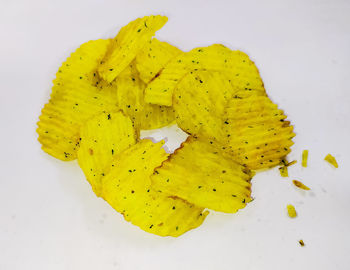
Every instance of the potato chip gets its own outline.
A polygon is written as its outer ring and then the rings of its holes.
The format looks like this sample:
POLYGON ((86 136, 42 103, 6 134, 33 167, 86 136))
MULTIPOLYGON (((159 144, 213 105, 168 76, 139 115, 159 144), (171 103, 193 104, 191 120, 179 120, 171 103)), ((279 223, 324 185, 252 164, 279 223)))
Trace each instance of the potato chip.
POLYGON ((295 135, 289 121, 285 121, 286 116, 284 115, 283 111, 278 109, 276 105, 266 96, 260 95, 253 95, 246 97, 238 93, 229 101, 226 111, 226 117, 222 120, 224 124, 224 134, 225 142, 223 143, 225 151, 230 152, 235 160, 250 169, 255 170, 269 168, 278 165, 290 151, 290 146, 293 145, 292 139, 295 135))
POLYGON ((289 217, 293 218, 297 217, 297 213, 294 206, 289 204, 288 206, 287 204, 287 210, 289 217))
POLYGON ((164 193, 160 192, 152 188, 150 177, 156 167, 160 166, 161 164, 168 156, 161 147, 163 142, 155 144, 149 140, 141 140, 139 143, 131 147, 119 155, 114 161, 117 165, 111 169, 110 173, 103 178, 103 186, 102 197, 116 210, 122 214, 126 220, 146 231, 161 236, 178 236, 191 229, 198 227, 203 221, 208 213, 207 211, 203 212, 203 208, 196 206, 174 196, 170 196, 164 193))
POLYGON ((166 42, 162 42, 154 38, 148 42, 144 48, 137 54, 136 59, 136 65, 139 72, 140 76, 144 83, 148 84, 151 80, 158 76, 161 71, 170 60, 183 52, 174 46, 166 42))
POLYGON ((310 188, 305 185, 301 182, 297 180, 293 180, 293 184, 297 187, 304 190, 310 190, 310 188))
POLYGON ((98 63, 103 56, 110 41, 111 40, 95 40, 83 44, 64 62, 57 73, 49 102, 45 105, 39 118, 37 133, 39 134, 38 140, 42 145, 42 149, 49 154, 64 161, 67 161, 76 159, 76 152, 78 148, 80 139, 79 131, 82 124, 91 117, 105 110, 114 110, 116 107, 115 103, 116 99, 116 92, 114 88, 99 88, 92 86, 91 78, 98 63))
POLYGON ((149 103, 168 106, 172 106, 172 98, 174 89, 178 83, 188 72, 203 69, 213 71, 225 72, 233 85, 238 89, 247 91, 256 90, 265 93, 264 87, 258 71, 255 65, 246 54, 240 51, 233 51, 223 45, 215 44, 208 47, 196 48, 187 53, 181 54, 170 61, 161 72, 159 76, 152 81, 147 87, 145 91, 145 101, 149 103))
POLYGON ((305 244, 303 240, 302 239, 298 241, 301 246, 305 246, 305 244))
POLYGON ((80 147, 78 151, 78 159, 79 165, 82 169, 87 179, 90 183, 96 195, 99 196, 101 191, 101 179, 109 172, 114 157, 132 145, 136 143, 136 135, 129 117, 124 116, 122 112, 118 111, 112 112, 104 112, 87 121, 81 129, 80 134, 81 139, 80 143, 80 147))
POLYGON ((168 125, 175 120, 174 110, 172 108, 163 106, 149 104, 144 102, 144 90, 146 86, 140 78, 134 62, 133 62, 116 78, 115 83, 117 86, 117 104, 132 120, 135 127, 138 131, 142 129, 146 130, 158 128, 168 125))
POLYGON ((234 93, 234 90, 229 80, 222 73, 210 71, 205 71, 201 70, 188 73, 178 84, 174 90, 173 103, 176 121, 179 127, 186 132, 193 135, 214 139, 222 136, 223 122, 220 120, 224 118, 225 108, 228 102, 232 97, 234 93))
POLYGON ((336 168, 338 168, 338 164, 335 158, 335 157, 330 154, 329 154, 325 157, 324 161, 325 160, 335 167, 336 168))
POLYGON ((193 138, 189 137, 186 142, 169 157, 167 161, 163 162, 161 167, 157 168, 153 176, 151 177, 154 188, 163 193, 172 194, 201 207, 212 209, 218 211, 229 213, 235 213, 240 209, 245 207, 247 203, 251 201, 251 186, 250 182, 251 176, 249 172, 244 167, 221 154, 220 151, 211 145, 193 138))
POLYGON ((308 154, 308 150, 303 150, 302 155, 302 167, 307 167, 308 154))
POLYGON ((139 18, 122 27, 117 36, 113 40, 98 69, 99 75, 108 82, 112 82, 132 61, 149 40, 154 36, 156 31, 160 29, 168 21, 167 17, 158 15, 156 16, 146 16, 142 18, 139 18))

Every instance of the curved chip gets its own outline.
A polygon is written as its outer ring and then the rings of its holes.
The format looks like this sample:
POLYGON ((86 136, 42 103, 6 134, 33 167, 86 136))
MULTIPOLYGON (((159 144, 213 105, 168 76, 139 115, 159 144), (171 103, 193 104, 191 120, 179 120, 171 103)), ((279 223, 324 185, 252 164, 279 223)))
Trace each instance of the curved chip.
POLYGON ((203 208, 198 207, 174 196, 170 196, 152 189, 150 177, 156 167, 160 166, 163 161, 167 158, 168 154, 161 148, 163 141, 156 144, 149 140, 141 140, 141 141, 120 154, 115 160, 116 166, 111 169, 110 173, 103 178, 103 186, 102 197, 116 210, 122 214, 126 220, 146 231, 161 236, 178 236, 191 229, 198 227, 204 220, 208 212, 203 212, 203 208))
POLYGON ((144 130, 159 128, 170 124, 175 120, 174 111, 172 108, 163 106, 149 104, 144 101, 144 90, 146 86, 140 78, 134 62, 132 62, 117 78, 115 81, 115 85, 117 85, 117 104, 132 120, 136 129, 139 130, 143 129, 144 130))
POLYGON ((136 65, 139 72, 141 78, 143 82, 148 83, 157 76, 158 76, 160 72, 170 60, 181 53, 183 52, 174 46, 166 42, 162 42, 155 38, 151 39, 143 49, 137 54, 136 59, 136 65))
POLYGON ((185 143, 169 157, 160 167, 156 169, 154 175, 151 177, 153 186, 156 190, 175 195, 199 206, 227 213, 233 213, 246 206, 247 203, 251 201, 251 186, 250 182, 251 176, 249 172, 244 167, 221 154, 220 151, 208 143, 197 140, 190 136, 185 143))
POLYGON ((81 140, 77 156, 79 165, 82 169, 87 179, 90 183, 96 195, 99 196, 101 191, 101 179, 109 172, 114 157, 132 145, 136 143, 136 138, 134 129, 133 129, 131 120, 118 110, 113 112, 104 112, 87 121, 80 131, 81 140))
POLYGON ((326 154, 328 155, 323 159, 332 165, 336 168, 338 168, 338 164, 335 158, 335 157, 330 154, 326 154))
POLYGON ((112 88, 97 88, 91 84, 91 77, 98 63, 105 52, 110 40, 97 40, 90 41, 82 45, 64 62, 57 73, 49 102, 45 105, 39 118, 37 132, 39 135, 38 141, 42 144, 42 149, 49 154, 64 161, 75 160, 78 147, 80 138, 79 133, 80 128, 85 121, 97 114, 105 110, 114 110, 116 107, 116 91, 112 88))
POLYGON ((230 152, 234 160, 252 170, 264 169, 278 165, 290 151, 290 147, 293 143, 292 139, 295 135, 289 121, 285 121, 286 116, 283 111, 278 109, 276 105, 266 96, 253 95, 245 97, 245 91, 236 94, 230 101, 226 109, 226 117, 222 120, 224 124, 223 137, 224 150, 230 152))
POLYGON ((293 184, 297 187, 304 190, 310 190, 310 189, 309 187, 305 185, 301 182, 297 180, 293 180, 293 184))
POLYGON ((145 101, 149 103, 168 106, 172 106, 172 100, 173 92, 177 84, 185 74, 191 71, 203 69, 207 70, 225 72, 233 85, 238 89, 249 91, 253 89, 265 93, 264 87, 258 71, 255 65, 246 54, 240 51, 233 51, 223 45, 215 44, 207 47, 196 48, 187 53, 181 54, 170 61, 161 72, 159 76, 152 81, 147 87, 145 91, 145 101))
POLYGON ((150 39, 154 36, 155 32, 161 28, 168 21, 167 17, 158 15, 156 16, 146 16, 142 18, 139 18, 122 27, 117 36, 113 40, 98 69, 99 75, 108 82, 112 82, 129 64, 150 39))

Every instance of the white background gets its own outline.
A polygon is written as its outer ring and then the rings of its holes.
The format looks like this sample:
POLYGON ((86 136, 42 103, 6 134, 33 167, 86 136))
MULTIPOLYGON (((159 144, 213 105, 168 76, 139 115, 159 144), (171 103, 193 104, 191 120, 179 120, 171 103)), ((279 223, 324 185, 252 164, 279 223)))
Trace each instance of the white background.
POLYGON ((1 0, 0 17, 0 117, 1 123, 0 144, 0 269, 209 269, 350 269, 350 209, 349 144, 350 124, 350 1, 331 0, 275 1, 135 1, 13 1, 1 0), (290 160, 297 159, 298 163, 289 169, 290 178, 280 178, 277 168, 257 175, 253 179, 254 201, 236 215, 211 213, 202 226, 177 238, 163 238, 146 233, 128 223, 101 199, 95 197, 76 162, 64 163, 45 154, 40 148, 35 131, 41 108, 48 99, 55 72, 66 57, 82 43, 92 39, 111 37, 116 34, 119 28, 135 18, 150 14, 163 14, 169 17, 167 25, 156 34, 159 39, 170 42, 185 50, 214 43, 222 43, 234 49, 240 49, 248 53, 258 66, 270 97, 285 111, 295 128, 296 136, 290 160), (291 179, 299 179, 312 188, 310 192, 297 190, 291 183, 291 179), (340 168, 336 170, 322 159, 330 152, 338 159, 340 168), (301 168, 300 159, 302 149, 310 149, 308 168, 301 168), (296 219, 288 218, 285 207, 289 203, 294 204, 299 214, 296 219), (298 239, 304 239, 305 247, 298 245, 298 239))

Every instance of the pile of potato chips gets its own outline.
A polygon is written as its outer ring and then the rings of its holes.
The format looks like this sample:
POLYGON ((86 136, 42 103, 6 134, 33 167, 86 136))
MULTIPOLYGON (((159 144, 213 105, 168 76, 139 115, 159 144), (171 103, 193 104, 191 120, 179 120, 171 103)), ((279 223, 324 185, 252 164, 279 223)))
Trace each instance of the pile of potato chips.
POLYGON ((208 213, 207 209, 233 214, 251 201, 251 179, 256 171, 273 167, 280 164, 291 150, 293 129, 283 112, 268 97, 257 68, 245 53, 232 50, 220 44, 196 48, 186 53, 167 43, 152 37, 168 20, 163 16, 147 16, 136 20, 123 27, 115 38, 111 39, 90 41, 81 45, 62 65, 57 72, 49 102, 42 109, 37 131, 43 150, 54 157, 64 161, 77 160, 94 192, 105 200, 128 221, 148 232, 163 236, 178 236, 201 225, 208 213), (160 128, 175 123, 190 136, 173 154, 166 153, 162 147, 163 141, 156 143, 146 139, 140 139, 140 130, 160 128))

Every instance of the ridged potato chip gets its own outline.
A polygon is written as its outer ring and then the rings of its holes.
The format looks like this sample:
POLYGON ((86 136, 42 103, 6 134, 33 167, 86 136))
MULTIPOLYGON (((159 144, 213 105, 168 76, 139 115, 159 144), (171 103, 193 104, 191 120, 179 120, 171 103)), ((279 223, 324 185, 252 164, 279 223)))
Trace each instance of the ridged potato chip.
POLYGON ((160 72, 170 60, 181 53, 183 52, 174 46, 166 42, 162 42, 155 38, 151 39, 143 49, 137 54, 136 59, 136 65, 139 72, 140 76, 144 83, 148 84, 151 80, 158 76, 160 72))
POLYGON ((226 141, 223 143, 225 150, 231 153, 235 161, 236 161, 250 169, 255 170, 269 168, 278 165, 290 151, 290 146, 293 145, 292 139, 295 135, 289 121, 285 121, 286 117, 283 111, 278 109, 276 105, 267 96, 261 95, 252 95, 244 98, 245 91, 238 93, 230 101, 226 109, 226 117, 222 120, 224 124, 224 137, 226 141))
POLYGON ((165 25, 168 19, 164 16, 156 15, 158 16, 146 16, 142 18, 138 18, 122 28, 114 39, 104 57, 98 69, 99 75, 108 82, 112 82, 132 61, 140 51, 155 34, 155 32, 165 25))
POLYGON ((191 71, 203 69, 207 70, 225 72, 233 85, 238 89, 248 91, 253 90, 265 92, 264 86, 259 74, 258 70, 255 65, 246 54, 240 51, 233 51, 223 45, 215 44, 207 47, 196 48, 187 53, 181 54, 170 61, 161 72, 159 76, 152 81, 147 87, 145 91, 145 101, 149 103, 168 106, 172 106, 172 98, 174 89, 178 83, 185 74, 191 71))
POLYGON ((186 142, 169 157, 160 167, 156 169, 154 174, 151 178, 155 189, 164 193, 172 194, 196 205, 218 211, 229 213, 233 213, 246 206, 247 203, 251 201, 251 186, 250 181, 251 177, 250 172, 246 170, 243 166, 222 155, 220 150, 205 142, 189 137, 186 142))
POLYGON ((39 134, 38 140, 42 145, 42 149, 49 154, 63 161, 67 161, 76 159, 76 152, 78 148, 80 139, 79 132, 80 128, 84 121, 104 110, 112 110, 116 108, 115 102, 116 98, 115 88, 97 88, 92 85, 91 78, 95 72, 98 63, 102 58, 111 40, 101 40, 90 41, 83 44, 63 63, 57 73, 49 102, 45 105, 39 118, 37 133, 39 134))
POLYGON ((131 120, 118 110, 113 112, 104 112, 87 121, 81 129, 80 132, 81 141, 77 156, 79 165, 83 171, 93 190, 97 196, 100 196, 102 179, 109 171, 111 167, 113 159, 120 153, 132 145, 136 143, 136 135, 131 120))
POLYGON ((178 236, 191 229, 198 227, 203 221, 208 213, 207 210, 203 212, 203 208, 196 206, 174 196, 171 196, 153 189, 150 178, 155 168, 159 166, 168 156, 162 148, 163 141, 156 144, 149 140, 142 140, 119 155, 114 161, 116 165, 111 170, 103 179, 103 185, 102 196, 114 209, 122 214, 126 220, 146 231, 161 236, 178 236))
POLYGON ((212 139, 217 138, 222 136, 222 121, 228 101, 231 99, 234 93, 234 89, 228 79, 222 73, 216 72, 199 70, 201 71, 194 71, 189 73, 179 82, 174 91, 173 102, 175 113, 176 122, 181 129, 190 134, 197 136, 204 136, 212 139))
POLYGON ((146 86, 144 82, 140 79, 139 74, 135 66, 135 62, 132 62, 117 78, 114 83, 117 87, 117 91, 116 93, 118 106, 130 117, 133 122, 135 127, 138 131, 142 129, 144 130, 160 128, 170 124, 175 121, 175 117, 173 108, 162 106, 149 104, 144 101, 144 90, 146 86))

